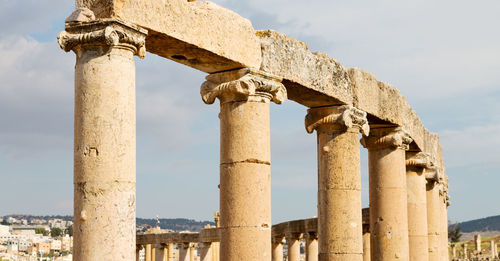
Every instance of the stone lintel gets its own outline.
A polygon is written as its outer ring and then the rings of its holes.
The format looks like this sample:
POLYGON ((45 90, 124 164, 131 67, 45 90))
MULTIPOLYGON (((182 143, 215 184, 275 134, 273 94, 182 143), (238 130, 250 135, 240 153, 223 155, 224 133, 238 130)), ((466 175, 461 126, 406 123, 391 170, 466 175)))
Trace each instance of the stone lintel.
POLYGON ((259 67, 261 62, 261 51, 259 39, 255 36, 255 32, 250 21, 229 10, 207 1, 165 0, 161 1, 151 0, 76 0, 76 8, 87 8, 93 11, 96 18, 118 18, 148 29, 147 46, 150 52, 208 73, 230 70, 245 67, 259 67))

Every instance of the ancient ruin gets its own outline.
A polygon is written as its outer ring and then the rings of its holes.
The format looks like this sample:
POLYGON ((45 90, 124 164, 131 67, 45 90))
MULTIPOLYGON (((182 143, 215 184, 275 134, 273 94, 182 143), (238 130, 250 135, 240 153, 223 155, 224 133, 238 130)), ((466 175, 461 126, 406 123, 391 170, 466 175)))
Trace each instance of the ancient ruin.
POLYGON ((339 62, 323 53, 311 52, 306 44, 274 31, 255 31, 249 20, 210 2, 187 0, 76 0, 76 10, 66 19, 66 29, 58 35, 58 41, 62 49, 76 53, 75 80, 74 196, 74 260, 134 260, 139 258, 138 251, 145 249, 146 260, 173 260, 173 244, 179 244, 179 260, 194 260, 194 248, 198 247, 202 261, 282 261, 284 254, 283 242, 287 242, 287 257, 289 261, 299 260, 299 240, 306 239, 306 260, 378 260, 448 260, 447 220, 448 184, 438 136, 428 131, 406 100, 394 86, 379 81, 369 73, 357 68, 344 68, 339 62), (145 57, 147 51, 208 73, 205 81, 200 79, 202 101, 210 105, 219 99, 221 135, 220 176, 220 225, 190 234, 175 233, 135 235, 135 168, 136 150, 135 77, 134 56, 145 57), (270 131, 269 103, 279 104, 288 99, 304 105, 305 127, 308 133, 316 132, 318 143, 318 218, 292 221, 273 226, 271 222, 270 131), (369 152, 370 208, 362 214, 361 199, 360 144, 369 152))

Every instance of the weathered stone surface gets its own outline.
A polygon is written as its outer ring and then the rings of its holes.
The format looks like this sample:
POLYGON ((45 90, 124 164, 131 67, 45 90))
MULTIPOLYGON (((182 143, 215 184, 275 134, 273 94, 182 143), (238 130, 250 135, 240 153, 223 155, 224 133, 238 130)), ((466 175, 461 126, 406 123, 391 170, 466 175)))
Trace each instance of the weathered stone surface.
POLYGON ((408 132, 414 141, 411 147, 418 151, 423 151, 432 154, 437 152, 438 148, 437 136, 425 129, 420 119, 401 93, 394 87, 389 84, 378 81, 373 75, 358 68, 344 68, 340 63, 324 54, 311 52, 306 44, 283 34, 269 30, 256 32, 262 43, 262 63, 260 69, 264 71, 283 78, 283 84, 287 87, 288 98, 308 107, 314 107, 344 104, 351 105, 368 113, 370 118, 383 123, 387 123, 400 126, 408 132))
POLYGON ((76 8, 88 8, 94 12, 96 18, 119 18, 149 30, 147 41, 148 51, 200 70, 209 73, 245 67, 258 68, 261 62, 260 42, 256 36, 250 21, 229 10, 207 1, 165 0, 152 1, 136 0, 76 0, 76 8))
POLYGON ((352 104, 353 94, 349 82, 349 78, 347 72, 341 64, 332 58, 322 53, 315 53, 311 52, 306 44, 283 34, 270 30, 265 31, 258 31, 256 35, 260 37, 262 46, 262 63, 260 69, 269 73, 282 77, 287 90, 289 99, 293 100, 308 107, 314 107, 326 105, 347 104, 352 104))

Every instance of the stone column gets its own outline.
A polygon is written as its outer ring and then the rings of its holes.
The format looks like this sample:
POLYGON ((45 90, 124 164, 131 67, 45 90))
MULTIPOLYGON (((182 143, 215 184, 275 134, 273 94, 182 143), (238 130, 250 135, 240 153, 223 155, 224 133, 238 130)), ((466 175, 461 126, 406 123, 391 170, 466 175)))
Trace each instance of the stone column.
POLYGON ((440 253, 442 260, 449 261, 449 252, 448 229, 448 222, 447 207, 449 206, 448 185, 448 180, 444 171, 443 172, 443 180, 441 181, 440 194, 440 216, 441 220, 440 245, 440 253))
POLYGON ((115 20, 95 20, 93 13, 87 9, 78 9, 66 21, 66 29, 58 35, 58 42, 64 51, 74 51, 76 55, 75 78, 74 147, 74 237, 73 260, 81 261, 90 260, 134 260, 136 252, 135 188, 136 180, 136 145, 135 74, 134 55, 145 56, 145 38, 147 31, 130 24, 115 20))
POLYGON ((274 237, 272 240, 272 261, 282 261, 284 260, 283 253, 284 255, 283 248, 283 244, 284 238, 282 237, 274 237))
POLYGON ((160 244, 159 248, 158 248, 159 250, 157 255, 157 259, 161 261, 167 261, 168 252, 168 248, 167 244, 160 244))
POLYGON ((372 260, 370 258, 370 236, 369 225, 363 225, 363 261, 368 261, 372 260))
POLYGON ((405 152, 408 148, 412 140, 407 133, 400 128, 389 127, 389 128, 380 127, 374 128, 372 126, 370 136, 364 136, 361 143, 369 150, 369 185, 371 248, 371 260, 375 261, 396 260, 409 260, 408 222, 407 207, 406 171, 405 160, 405 152))
POLYGON ((157 261, 156 256, 157 256, 156 253, 157 250, 156 245, 152 245, 151 250, 151 260, 153 261, 157 261))
POLYGON ((457 257, 456 254, 456 244, 452 244, 451 246, 452 250, 452 259, 455 259, 457 257))
POLYGON ((212 261, 212 244, 209 242, 204 242, 200 244, 199 243, 200 249, 200 261, 212 261))
POLYGON ((462 247, 463 251, 463 256, 466 260, 468 257, 468 253, 467 249, 468 245, 467 243, 463 243, 462 247))
POLYGON ((477 252, 481 252, 481 238, 480 234, 474 236, 475 249, 477 252))
POLYGON ((174 244, 172 243, 168 243, 167 246, 168 252, 167 257, 167 261, 174 261, 174 244))
POLYGON ((220 254, 223 261, 243 260, 248 261, 271 261, 271 194, 270 159, 270 128, 269 107, 270 101, 280 104, 286 99, 286 90, 279 79, 265 73, 251 69, 246 68, 238 70, 212 74, 206 77, 206 81, 201 88, 201 93, 203 101, 208 104, 213 103, 217 97, 220 101, 220 112, 219 116, 221 133, 220 196, 220 223, 221 239, 220 254))
POLYGON ((136 248, 136 261, 139 261, 140 259, 140 252, 143 248, 143 246, 141 245, 137 245, 136 248))
POLYGON ((318 247, 318 234, 315 232, 310 232, 305 235, 306 240, 306 252, 305 250, 306 257, 306 261, 318 261, 319 252, 318 247))
POLYGON ((300 245, 301 233, 287 233, 286 235, 286 239, 288 246, 288 261, 300 261, 300 245))
POLYGON ((195 257, 195 245, 194 243, 190 243, 189 246, 189 261, 194 261, 195 257))
POLYGON ((427 173, 426 176, 427 181, 426 188, 427 213, 428 233, 428 241, 429 261, 442 261, 440 253, 440 236, 441 232, 440 229, 441 217, 439 191, 439 175, 436 169, 433 173, 427 173))
POLYGON ((190 244, 188 243, 183 243, 178 245, 179 251, 179 261, 190 261, 190 253, 189 248, 190 244))
POLYGON ((152 245, 150 244, 146 244, 145 249, 145 261, 153 261, 152 256, 152 245))
POLYGON ((360 130, 364 135, 368 135, 369 129, 366 113, 348 105, 313 108, 309 109, 305 122, 307 132, 312 133, 315 129, 317 133, 318 155, 318 230, 319 260, 340 260, 361 261, 363 257, 362 230, 361 195, 360 150, 359 136, 360 130))
POLYGON ((429 261, 428 250, 428 236, 427 213, 426 186, 426 180, 424 170, 432 167, 429 155, 422 152, 406 152, 406 170, 407 190, 408 214, 409 253, 411 261, 429 261))

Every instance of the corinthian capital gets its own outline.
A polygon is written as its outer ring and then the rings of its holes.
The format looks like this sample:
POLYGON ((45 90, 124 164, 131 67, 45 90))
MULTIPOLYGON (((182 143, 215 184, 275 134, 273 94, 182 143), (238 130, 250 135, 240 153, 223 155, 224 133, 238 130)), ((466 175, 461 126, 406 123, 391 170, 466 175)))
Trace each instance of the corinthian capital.
POLYGON ((261 71, 249 68, 245 68, 237 70, 211 74, 206 77, 206 81, 202 85, 200 91, 203 101, 207 104, 212 104, 217 97, 222 103, 230 101, 246 101, 251 98, 263 101, 270 100, 278 104, 280 104, 287 99, 287 94, 286 89, 281 82, 281 79, 261 71))
POLYGON ((145 39, 147 34, 147 30, 140 28, 136 26, 117 19, 107 19, 93 20, 93 15, 90 10, 84 10, 78 9, 67 19, 65 31, 62 31, 57 37, 59 45, 64 51, 68 52, 72 50, 75 51, 81 46, 90 45, 100 45, 112 47, 117 46, 129 48, 139 57, 144 58, 146 53, 145 44, 145 39))
POLYGON ((307 133, 311 133, 321 127, 325 126, 332 130, 337 129, 347 130, 346 129, 356 128, 364 134, 362 135, 368 135, 370 130, 367 119, 367 113, 356 108, 350 105, 343 105, 341 106, 334 106, 313 108, 309 109, 305 119, 305 125, 307 133))
POLYGON ((364 147, 369 149, 374 148, 384 148, 391 147, 405 150, 409 150, 409 144, 413 141, 409 134, 400 127, 394 128, 382 128, 372 129, 370 136, 363 136, 361 143, 364 147))

